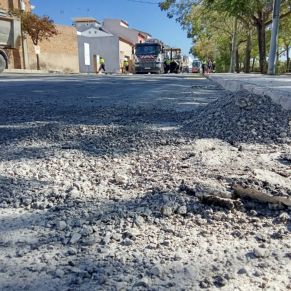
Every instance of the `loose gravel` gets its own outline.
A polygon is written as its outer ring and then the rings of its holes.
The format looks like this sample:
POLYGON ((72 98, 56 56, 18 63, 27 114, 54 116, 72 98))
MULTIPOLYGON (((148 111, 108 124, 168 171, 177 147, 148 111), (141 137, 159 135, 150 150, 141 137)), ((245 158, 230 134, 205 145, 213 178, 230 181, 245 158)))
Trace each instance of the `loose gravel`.
POLYGON ((269 98, 241 93, 224 96, 213 102, 196 110, 179 113, 173 110, 160 108, 122 106, 100 107, 97 112, 77 108, 74 116, 65 108, 58 108, 64 112, 60 121, 49 121, 49 105, 38 112, 26 108, 26 117, 20 113, 24 111, 21 98, 16 104, 5 103, 1 110, 8 117, 12 111, 15 119, 1 124, 0 183, 0 290, 218 290, 291 290, 291 209, 283 205, 260 203, 254 200, 233 198, 233 185, 238 184, 244 187, 252 187, 269 195, 291 197, 290 172, 290 113, 271 103, 269 98), (41 121, 23 122, 28 115, 47 117, 41 121), (219 202, 212 197, 219 197, 219 202))

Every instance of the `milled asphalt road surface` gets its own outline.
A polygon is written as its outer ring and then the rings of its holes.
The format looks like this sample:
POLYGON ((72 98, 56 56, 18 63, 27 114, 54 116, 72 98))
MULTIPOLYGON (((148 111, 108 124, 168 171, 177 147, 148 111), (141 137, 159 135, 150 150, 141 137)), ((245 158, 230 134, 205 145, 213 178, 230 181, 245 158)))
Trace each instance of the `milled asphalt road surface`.
POLYGON ((206 104, 213 99, 213 84, 204 78, 198 76, 184 75, 169 75, 165 76, 153 75, 115 76, 50 76, 25 76, 5 75, 0 75, 1 95, 9 100, 14 97, 20 97, 27 98, 27 101, 31 100, 47 102, 47 104, 66 103, 73 105, 77 104, 83 106, 108 106, 112 105, 159 106, 173 108, 180 110, 190 110, 201 104, 206 104), (210 91, 205 90, 204 86, 210 86, 210 91), (194 90, 191 86, 195 86, 194 90))
POLYGON ((261 203, 232 196, 234 185, 242 185, 287 200, 291 196, 290 177, 290 151, 288 114, 272 104, 265 106, 269 100, 247 95, 230 96, 210 81, 194 75, 134 75, 130 76, 40 75, 19 75, 1 74, 0 80, 0 290, 10 291, 29 290, 37 291, 60 290, 207 290, 290 290, 291 229, 290 208, 283 205, 261 203), (200 133, 198 137, 191 136, 191 131, 200 133))

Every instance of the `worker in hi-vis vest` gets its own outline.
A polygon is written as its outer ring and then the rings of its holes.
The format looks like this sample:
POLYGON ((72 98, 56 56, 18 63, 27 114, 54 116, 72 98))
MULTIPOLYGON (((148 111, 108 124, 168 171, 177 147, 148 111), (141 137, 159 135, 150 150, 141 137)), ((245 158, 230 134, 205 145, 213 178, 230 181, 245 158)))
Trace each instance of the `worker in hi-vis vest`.
POLYGON ((99 73, 102 69, 105 73, 106 70, 105 69, 105 61, 103 57, 100 57, 100 61, 98 62, 100 62, 100 66, 98 72, 99 73))
POLYGON ((123 64, 124 72, 128 73, 129 71, 129 64, 128 59, 125 58, 123 64))

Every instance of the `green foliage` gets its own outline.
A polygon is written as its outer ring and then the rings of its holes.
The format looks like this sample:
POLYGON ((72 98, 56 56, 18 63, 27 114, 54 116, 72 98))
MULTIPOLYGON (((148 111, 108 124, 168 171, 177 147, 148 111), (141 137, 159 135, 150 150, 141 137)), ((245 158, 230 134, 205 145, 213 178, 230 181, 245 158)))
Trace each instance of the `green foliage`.
MULTIPOLYGON (((265 30, 266 25, 271 24, 272 20, 273 0, 166 0, 160 2, 160 8, 168 12, 168 17, 175 17, 176 21, 180 23, 183 29, 187 29, 188 37, 191 37, 196 48, 192 49, 195 55, 203 57, 207 55, 214 55, 221 60, 225 60, 225 68, 229 62, 226 55, 229 55, 229 46, 230 37, 233 32, 233 28, 230 24, 235 16, 239 21, 238 43, 239 47, 239 55, 244 55, 243 49, 246 45, 246 40, 249 34, 252 36, 252 50, 251 55, 260 60, 260 68, 262 72, 265 70, 265 63, 269 38, 269 32, 265 30), (203 53, 203 44, 207 47, 203 53), (260 39, 260 44, 257 40, 260 39)), ((291 13, 291 0, 282 0, 281 5, 281 17, 285 17, 284 21, 291 13)), ((290 40, 290 34, 281 33, 281 40, 290 40)), ((288 24, 281 28, 283 30, 288 30, 286 26, 291 27, 289 20, 288 24)))
POLYGON ((58 34, 58 32, 55 25, 54 26, 54 21, 47 16, 45 16, 41 17, 33 13, 24 11, 25 12, 18 10, 14 10, 10 13, 21 18, 21 21, 22 31, 30 36, 34 45, 38 45, 42 40, 48 40, 52 37, 58 34))

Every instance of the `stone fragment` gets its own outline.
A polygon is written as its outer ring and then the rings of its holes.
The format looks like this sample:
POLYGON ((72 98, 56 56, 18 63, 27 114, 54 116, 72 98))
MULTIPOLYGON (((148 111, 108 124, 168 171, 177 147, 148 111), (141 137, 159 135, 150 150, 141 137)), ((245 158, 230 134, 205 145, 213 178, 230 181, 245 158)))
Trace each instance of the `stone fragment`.
POLYGON ((63 230, 66 229, 67 225, 65 221, 61 220, 63 221, 58 221, 57 223, 57 227, 59 230, 63 230))
POLYGON ((260 248, 255 248, 253 251, 253 252, 255 256, 255 257, 260 258, 266 257, 266 251, 260 248))
POLYGON ((177 213, 178 211, 178 214, 182 215, 186 215, 187 213, 187 206, 181 206, 179 207, 177 213))
POLYGON ((160 266, 157 266, 157 265, 153 267, 149 270, 149 274, 153 276, 159 276, 161 274, 161 270, 160 266))
POLYGON ((165 205, 166 206, 163 206, 161 210, 162 214, 162 215, 167 216, 171 216, 173 213, 173 208, 169 206, 165 205))
POLYGON ((133 242, 131 239, 127 238, 124 239, 122 244, 125 246, 130 246, 134 243, 133 242))
POLYGON ((79 233, 73 233, 71 237, 70 242, 72 244, 76 244, 81 239, 82 235, 79 233))

